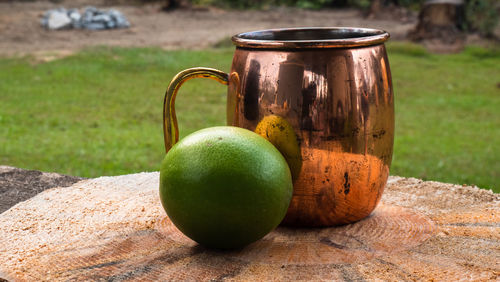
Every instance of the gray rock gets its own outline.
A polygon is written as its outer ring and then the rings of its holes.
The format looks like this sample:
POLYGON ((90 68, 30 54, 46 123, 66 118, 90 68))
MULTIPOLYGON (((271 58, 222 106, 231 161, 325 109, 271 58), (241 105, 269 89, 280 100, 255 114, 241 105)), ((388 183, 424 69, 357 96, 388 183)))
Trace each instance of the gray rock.
POLYGON ((83 28, 91 30, 97 30, 119 28, 126 28, 130 27, 130 24, 123 14, 117 10, 111 9, 107 11, 98 9, 92 6, 87 6, 81 15, 77 9, 71 9, 67 10, 63 8, 59 8, 55 10, 50 10, 45 13, 41 21, 42 25, 50 29, 58 29, 70 27, 77 28, 83 28))
POLYGON ((94 15, 94 12, 90 10, 86 9, 84 12, 82 22, 82 24, 89 23, 91 23, 94 15))
POLYGON ((68 13, 68 15, 72 21, 72 22, 76 22, 80 21, 82 17, 80 13, 76 10, 70 10, 68 13))
POLYGON ((106 29, 106 25, 105 23, 97 22, 89 22, 91 23, 84 24, 83 27, 90 30, 101 30, 106 29))
POLYGON ((65 11, 57 11, 57 10, 50 13, 50 14, 46 22, 47 22, 47 28, 52 30, 56 30, 70 27, 71 25, 71 20, 70 18, 65 11))
POLYGON ((41 24, 43 27, 47 27, 48 25, 48 14, 46 17, 45 13, 43 17, 41 20, 41 24))
POLYGON ((114 19, 117 28, 126 28, 130 27, 130 23, 128 21, 123 15, 122 13, 116 10, 112 9, 108 11, 109 15, 114 19))
POLYGON ((96 15, 92 18, 92 22, 96 22, 103 23, 111 22, 112 20, 111 16, 107 15, 109 14, 101 14, 96 15))
POLYGON ((68 16, 70 17, 72 24, 73 28, 80 28, 82 27, 81 22, 82 17, 78 10, 74 9, 72 9, 68 11, 68 16))
POLYGON ((91 13, 91 14, 99 12, 99 11, 96 7, 92 6, 88 6, 85 8, 85 12, 87 13, 91 13))
POLYGON ((106 26, 108 29, 112 29, 117 27, 116 23, 113 21, 108 21, 107 23, 106 21, 106 26))

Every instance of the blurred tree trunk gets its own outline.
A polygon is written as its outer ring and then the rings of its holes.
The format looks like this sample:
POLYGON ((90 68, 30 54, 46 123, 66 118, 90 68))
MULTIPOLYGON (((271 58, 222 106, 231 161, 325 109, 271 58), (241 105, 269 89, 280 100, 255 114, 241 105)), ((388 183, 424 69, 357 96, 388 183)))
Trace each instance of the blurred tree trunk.
POLYGON ((372 19, 385 19, 390 18, 398 20, 401 22, 406 22, 412 18, 413 18, 413 12, 403 5, 402 5, 395 0, 374 0, 370 2, 370 5, 365 14, 366 17, 372 19))
POLYGON ((162 2, 166 3, 162 6, 162 10, 165 11, 169 11, 174 9, 181 8, 190 7, 190 1, 188 0, 166 0, 162 2))
POLYGON ((372 0, 370 6, 368 13, 368 17, 371 18, 375 17, 375 16, 380 14, 382 10, 383 2, 382 0, 372 0))
POLYGON ((427 39, 440 39, 445 43, 453 43, 463 37, 462 29, 465 23, 464 10, 464 0, 433 0, 431 1, 426 1, 419 14, 419 20, 416 28, 410 34, 410 38, 415 41, 419 41, 427 39))

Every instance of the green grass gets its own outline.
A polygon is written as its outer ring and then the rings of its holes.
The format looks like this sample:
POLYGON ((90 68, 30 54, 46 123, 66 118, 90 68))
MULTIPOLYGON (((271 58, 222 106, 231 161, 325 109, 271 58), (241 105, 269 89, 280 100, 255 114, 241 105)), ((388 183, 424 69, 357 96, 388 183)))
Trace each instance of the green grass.
MULTIPOLYGON (((233 49, 227 48, 198 51, 164 51, 156 49, 97 48, 81 52, 73 56, 47 63, 34 64, 32 58, 0 58, 0 164, 87 177, 91 177, 157 170, 164 154, 162 130, 162 111, 163 95, 168 82, 181 69, 197 66, 209 66, 229 71, 233 49)), ((396 131, 394 159, 390 174, 462 184, 473 184, 499 192, 500 164, 499 144, 500 138, 500 90, 497 85, 500 81, 500 55, 498 51, 470 47, 464 53, 453 55, 431 55, 418 46, 404 43, 389 44, 389 55, 396 98, 396 131)), ((176 101, 181 137, 201 128, 225 124, 225 87, 213 81, 199 79, 183 84, 176 101)))
POLYGON ((390 44, 388 49, 396 101, 396 126, 394 156, 391 174, 400 175, 460 184, 474 184, 500 192, 500 87, 500 51, 470 47, 460 54, 448 55, 431 55, 414 45, 400 44, 390 44))

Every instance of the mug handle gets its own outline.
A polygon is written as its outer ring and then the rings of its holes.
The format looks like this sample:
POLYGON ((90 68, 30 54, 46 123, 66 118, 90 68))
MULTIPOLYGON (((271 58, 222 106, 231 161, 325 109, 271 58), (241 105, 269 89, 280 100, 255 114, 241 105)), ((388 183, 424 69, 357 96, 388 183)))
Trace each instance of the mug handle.
POLYGON ((168 87, 164 97, 163 116, 163 125, 165 149, 167 153, 179 139, 179 133, 177 119, 175 111, 175 99, 178 91, 181 85, 188 80, 200 77, 209 78, 217 81, 225 85, 229 85, 229 74, 219 70, 211 68, 200 67, 196 67, 181 71, 173 78, 168 87))

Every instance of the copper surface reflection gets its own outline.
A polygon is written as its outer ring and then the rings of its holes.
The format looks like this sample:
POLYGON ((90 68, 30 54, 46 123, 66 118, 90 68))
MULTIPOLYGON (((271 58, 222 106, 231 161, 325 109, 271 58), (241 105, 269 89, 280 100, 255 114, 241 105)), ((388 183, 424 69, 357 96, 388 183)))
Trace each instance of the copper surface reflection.
POLYGON ((236 72, 244 83, 240 95, 244 98, 237 105, 238 119, 233 121, 234 125, 254 130, 258 122, 268 115, 278 115, 286 119, 295 131, 302 154, 302 169, 294 185, 294 197, 283 224, 301 226, 328 226, 353 222, 368 216, 380 200, 389 172, 392 156, 394 129, 394 110, 390 70, 384 45, 351 48, 276 50, 236 48, 231 72, 236 72))

